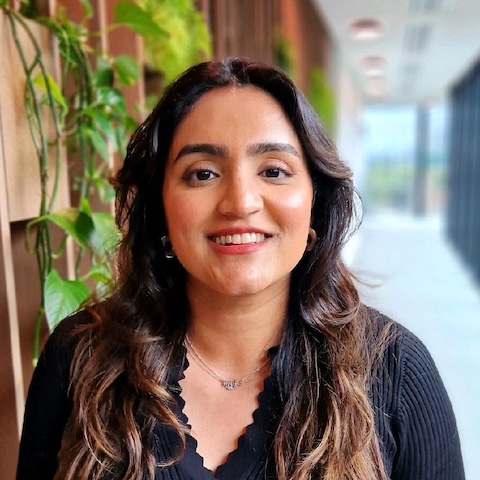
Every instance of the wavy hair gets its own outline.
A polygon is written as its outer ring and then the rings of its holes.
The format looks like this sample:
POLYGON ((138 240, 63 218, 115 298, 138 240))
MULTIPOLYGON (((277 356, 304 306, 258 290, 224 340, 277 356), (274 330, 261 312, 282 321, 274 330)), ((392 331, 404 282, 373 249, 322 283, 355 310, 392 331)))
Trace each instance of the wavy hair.
POLYGON ((132 137, 124 163, 114 180, 116 191, 116 221, 123 235, 118 254, 118 279, 116 289, 108 300, 92 309, 93 323, 83 326, 71 367, 71 390, 73 409, 62 443, 56 479, 126 479, 153 478, 156 465, 152 449, 153 428, 157 422, 167 424, 178 433, 178 455, 169 462, 178 461, 184 451, 186 430, 173 412, 174 398, 167 381, 170 367, 178 361, 187 327, 185 272, 178 261, 166 261, 161 238, 167 232, 161 194, 167 157, 176 128, 202 95, 215 88, 252 85, 268 93, 280 103, 300 140, 314 187, 312 225, 319 237, 312 251, 306 253, 292 273, 289 309, 284 333, 271 370, 278 380, 284 408, 274 440, 274 458, 278 480, 366 480, 386 480, 369 395, 374 357, 368 315, 360 301, 350 273, 342 261, 341 249, 356 223, 355 195, 350 170, 339 158, 308 101, 283 72, 275 67, 236 58, 218 62, 206 62, 190 68, 168 88, 153 111, 132 137))

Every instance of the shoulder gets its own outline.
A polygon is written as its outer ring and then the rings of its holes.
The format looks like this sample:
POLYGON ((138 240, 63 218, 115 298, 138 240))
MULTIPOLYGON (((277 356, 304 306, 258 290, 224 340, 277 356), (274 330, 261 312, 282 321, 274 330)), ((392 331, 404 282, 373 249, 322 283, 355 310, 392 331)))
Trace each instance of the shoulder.
POLYGON ((373 343, 376 344, 383 341, 382 360, 383 366, 389 366, 391 362, 405 369, 403 373, 407 373, 415 375, 424 371, 438 373, 430 353, 424 343, 413 333, 407 328, 374 309, 367 307, 369 328, 373 343))
POLYGON ((70 366, 75 350, 77 344, 82 334, 82 331, 89 325, 93 324, 93 319, 91 313, 87 310, 82 310, 61 321, 54 329, 48 338, 45 344, 37 366, 36 371, 42 372, 46 370, 56 371, 60 378, 68 379, 70 366))
POLYGON ((76 333, 80 325, 91 323, 91 317, 87 311, 82 311, 64 320, 56 327, 47 340, 31 380, 26 401, 17 472, 17 479, 52 478, 57 467, 57 456, 60 446, 63 433, 71 411, 71 399, 69 395, 70 375, 70 367, 76 344, 76 333))
POLYGON ((372 398, 377 428, 387 463, 392 471, 392 478, 397 479, 421 478, 427 480, 455 480, 464 478, 458 434, 453 410, 441 377, 430 353, 422 341, 405 327, 373 310, 369 310, 369 320, 375 324, 374 330, 380 332, 388 328, 387 342, 373 380, 372 391, 372 398))
POLYGON ((44 349, 46 351, 69 350, 74 348, 78 334, 82 331, 83 327, 93 324, 93 318, 91 312, 88 310, 82 310, 62 320, 54 329, 47 340, 44 349))
POLYGON ((439 372, 429 351, 425 345, 417 336, 404 326, 373 309, 368 309, 368 317, 373 338, 373 345, 381 345, 376 371, 377 392, 384 397, 390 397, 388 403, 393 410, 405 408, 404 402, 408 402, 410 396, 428 399, 436 392, 438 393, 439 385, 443 391, 443 384, 439 372))

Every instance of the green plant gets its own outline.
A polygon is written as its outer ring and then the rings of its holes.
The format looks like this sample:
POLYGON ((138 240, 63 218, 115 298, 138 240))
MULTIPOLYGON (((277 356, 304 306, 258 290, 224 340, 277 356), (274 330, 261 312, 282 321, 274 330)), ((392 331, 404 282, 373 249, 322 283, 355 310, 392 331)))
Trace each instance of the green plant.
POLYGON ((195 0, 138 0, 139 5, 148 13, 151 18, 164 32, 164 38, 159 42, 157 36, 147 35, 145 39, 146 63, 148 67, 161 72, 165 83, 169 83, 188 67, 199 62, 209 59, 212 54, 212 43, 211 36, 201 14, 197 9, 195 0))
MULTIPOLYGON (((25 75, 25 109, 40 168, 41 198, 38 216, 27 224, 27 248, 36 256, 41 288, 41 301, 36 320, 34 351, 34 364, 38 357, 42 320, 46 318, 49 328, 53 329, 60 319, 73 312, 91 295, 102 296, 108 289, 112 278, 110 262, 119 237, 112 215, 105 211, 94 211, 91 206, 93 197, 109 204, 114 196, 108 181, 110 169, 109 160, 116 151, 123 153, 126 141, 137 124, 127 111, 125 99, 119 87, 135 84, 140 77, 140 69, 134 58, 124 55, 111 57, 93 48, 96 32, 88 32, 86 25, 93 12, 89 0, 82 0, 84 15, 80 24, 70 21, 61 7, 54 17, 43 17, 39 15, 34 2, 22 2, 20 11, 11 8, 7 0, 0 0, 0 7, 6 15, 25 75), (62 66, 60 78, 56 80, 48 73, 40 46, 32 31, 32 22, 46 27, 58 43, 62 66), (56 210, 61 160, 61 152, 65 147, 75 161, 72 170, 74 188, 77 192, 75 206, 56 210), (55 268, 55 260, 64 255, 67 238, 73 239, 75 246, 75 273, 73 279, 63 278, 55 268), (21 40, 20 30, 25 34, 35 53, 33 59, 27 58, 25 47, 21 40), (58 245, 52 245, 52 231, 59 227, 63 233, 63 241, 58 245), (53 172, 50 166, 53 158, 55 167, 53 172)), ((165 33, 146 11, 137 4, 129 1, 121 1, 115 7, 115 23, 108 28, 125 25, 143 36, 165 37, 165 33)))
POLYGON ((325 73, 323 69, 315 67, 310 70, 308 88, 306 93, 307 97, 319 116, 325 128, 331 136, 333 133, 335 122, 335 98, 333 90, 329 83, 325 73))
POLYGON ((293 79, 295 78, 294 63, 294 50, 290 40, 284 35, 280 27, 278 25, 274 30, 274 58, 275 64, 279 67, 284 71, 293 79))

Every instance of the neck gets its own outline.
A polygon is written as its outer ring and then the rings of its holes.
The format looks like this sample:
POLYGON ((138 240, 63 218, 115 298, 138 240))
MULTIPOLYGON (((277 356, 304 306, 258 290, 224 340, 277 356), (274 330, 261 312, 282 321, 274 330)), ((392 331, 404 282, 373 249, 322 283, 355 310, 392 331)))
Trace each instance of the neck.
POLYGON ((287 311, 288 291, 285 287, 274 291, 261 292, 254 295, 242 296, 226 296, 207 291, 195 284, 195 288, 187 286, 187 293, 190 309, 189 337, 196 349, 200 351, 206 359, 214 362, 229 363, 232 368, 240 367, 243 371, 246 364, 255 364, 265 358, 266 352, 269 348, 279 343, 282 335, 287 311))

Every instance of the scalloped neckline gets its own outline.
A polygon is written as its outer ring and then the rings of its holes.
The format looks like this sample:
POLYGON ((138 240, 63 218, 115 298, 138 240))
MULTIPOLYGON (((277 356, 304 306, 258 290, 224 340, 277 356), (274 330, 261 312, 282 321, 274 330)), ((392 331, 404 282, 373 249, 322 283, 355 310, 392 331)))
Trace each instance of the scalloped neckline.
MULTIPOLYGON (((268 455, 272 442, 277 423, 275 420, 279 412, 278 390, 271 374, 264 379, 263 389, 259 392, 257 408, 252 412, 252 422, 246 426, 244 433, 238 437, 236 448, 229 453, 224 463, 218 466, 214 473, 204 465, 204 459, 197 450, 199 442, 191 435, 187 433, 187 445, 184 456, 189 458, 187 464, 194 466, 194 472, 188 472, 197 475, 202 471, 202 480, 233 480, 236 472, 240 473, 242 479, 247 478, 250 471, 256 466, 258 461, 265 458, 265 465, 268 460, 268 455), (235 469, 239 467, 245 469, 240 472, 235 469), (245 458, 249 459, 247 464, 245 458)), ((189 366, 185 347, 183 347, 183 356, 175 383, 177 401, 179 410, 178 418, 191 430, 188 418, 184 411, 185 402, 182 396, 182 389, 179 382, 186 377, 184 373, 189 366)), ((269 351, 270 355, 274 356, 277 347, 272 347, 269 351)))

